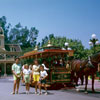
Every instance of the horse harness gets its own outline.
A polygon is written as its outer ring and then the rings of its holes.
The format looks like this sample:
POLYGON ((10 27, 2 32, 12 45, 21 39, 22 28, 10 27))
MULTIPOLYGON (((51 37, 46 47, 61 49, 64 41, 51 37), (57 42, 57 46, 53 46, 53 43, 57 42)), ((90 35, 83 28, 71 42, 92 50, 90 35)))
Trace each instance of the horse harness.
POLYGON ((95 67, 92 63, 90 58, 89 56, 87 64, 83 67, 82 66, 82 62, 80 65, 80 69, 83 70, 83 69, 88 67, 91 68, 95 68, 95 67))
POLYGON ((86 67, 92 68, 96 68, 95 67, 92 63, 90 57, 88 59, 88 64, 87 62, 86 67))

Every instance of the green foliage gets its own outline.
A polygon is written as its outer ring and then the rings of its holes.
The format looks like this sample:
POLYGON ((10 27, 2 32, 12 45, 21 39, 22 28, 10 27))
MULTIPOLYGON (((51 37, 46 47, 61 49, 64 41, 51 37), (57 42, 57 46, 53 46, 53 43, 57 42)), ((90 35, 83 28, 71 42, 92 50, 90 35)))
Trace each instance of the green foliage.
POLYGON ((2 27, 4 32, 5 38, 5 43, 9 43, 8 38, 8 37, 9 33, 8 35, 9 29, 11 25, 9 22, 7 25, 7 20, 5 16, 2 16, 0 19, 0 27, 2 27))
POLYGON ((12 44, 19 44, 21 46, 23 53, 22 51, 22 55, 24 52, 28 52, 29 51, 34 49, 32 48, 34 48, 36 44, 36 40, 38 36, 38 32, 39 32, 35 27, 31 27, 30 30, 27 26, 23 27, 21 24, 21 23, 16 24, 13 28, 11 25, 12 24, 7 24, 7 20, 5 16, 2 16, 0 19, 0 27, 2 27, 4 31, 5 39, 5 44, 11 43, 12 44))
MULTIPOLYGON (((26 52, 31 51, 33 50, 37 42, 36 40, 37 40, 38 35, 39 31, 34 27, 31 27, 30 30, 27 26, 23 27, 21 24, 21 23, 16 24, 14 27, 11 27, 11 24, 7 23, 7 20, 5 16, 2 16, 0 19, 0 27, 2 27, 4 31, 5 38, 5 42, 6 44, 10 43, 15 44, 20 44, 21 47, 23 52, 22 51, 22 55, 26 52)), ((47 45, 48 44, 48 40, 50 40, 54 46, 58 46, 62 48, 66 48, 64 44, 66 43, 64 42, 68 42, 69 43, 69 47, 73 50, 74 50, 74 58, 77 59, 86 59, 93 54, 93 47, 92 47, 89 49, 85 49, 81 41, 80 40, 76 40, 65 38, 67 37, 54 36, 54 34, 50 34, 49 36, 45 36, 42 40, 42 42, 39 42, 38 45, 39 47, 43 47, 47 45)), ((96 52, 100 52, 100 45, 95 47, 96 51, 96 52)))
MULTIPOLYGON (((100 52, 100 45, 96 45, 95 47, 95 51, 96 53, 100 52)), ((94 48, 92 46, 91 48, 91 52, 93 55, 94 51, 94 48)))
POLYGON ((65 37, 56 37, 52 34, 48 35, 50 36, 45 36, 44 40, 43 38, 42 41, 41 45, 42 47, 47 45, 48 44, 48 40, 50 40, 54 46, 58 46, 62 48, 66 48, 64 44, 66 43, 64 42, 68 42, 69 43, 69 47, 73 50, 74 50, 74 58, 77 59, 87 59, 88 58, 88 54, 87 53, 88 49, 84 49, 84 47, 81 41, 80 40, 76 40, 68 39, 65 37), (51 36, 52 36, 52 37, 51 38, 51 36))
POLYGON ((38 35, 38 31, 35 27, 31 27, 31 29, 28 29, 27 26, 23 27, 19 22, 17 25, 16 24, 14 28, 11 28, 9 39, 9 40, 11 43, 15 43, 16 44, 17 43, 21 45, 22 50, 26 50, 24 49, 29 48, 31 47, 31 48, 35 47, 36 43, 36 40, 38 35))

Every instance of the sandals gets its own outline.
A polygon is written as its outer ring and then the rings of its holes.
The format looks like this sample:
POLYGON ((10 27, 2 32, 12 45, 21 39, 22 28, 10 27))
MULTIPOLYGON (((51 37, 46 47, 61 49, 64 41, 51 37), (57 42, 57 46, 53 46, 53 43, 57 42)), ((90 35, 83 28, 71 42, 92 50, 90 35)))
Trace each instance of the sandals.
MULTIPOLYGON (((14 95, 15 93, 15 92, 12 92, 11 95, 14 95)), ((16 90, 16 94, 18 94, 18 91, 17 92, 16 90)))
POLYGON ((11 95, 14 95, 16 93, 12 92, 11 95))

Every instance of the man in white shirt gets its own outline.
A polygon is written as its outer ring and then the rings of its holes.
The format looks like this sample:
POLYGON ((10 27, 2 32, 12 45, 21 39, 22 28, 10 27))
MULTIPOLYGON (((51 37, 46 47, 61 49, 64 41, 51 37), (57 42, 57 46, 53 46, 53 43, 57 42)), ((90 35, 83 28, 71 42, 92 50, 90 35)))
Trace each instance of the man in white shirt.
POLYGON ((18 94, 19 87, 20 79, 20 78, 22 74, 21 67, 20 60, 21 59, 17 58, 16 57, 15 62, 12 66, 12 71, 14 79, 14 82, 13 93, 10 94, 15 94, 15 89, 17 94, 18 94), (17 91, 16 89, 17 86, 17 91))
POLYGON ((48 71, 50 69, 46 67, 46 61, 44 60, 42 64, 42 65, 44 68, 44 70, 48 71))

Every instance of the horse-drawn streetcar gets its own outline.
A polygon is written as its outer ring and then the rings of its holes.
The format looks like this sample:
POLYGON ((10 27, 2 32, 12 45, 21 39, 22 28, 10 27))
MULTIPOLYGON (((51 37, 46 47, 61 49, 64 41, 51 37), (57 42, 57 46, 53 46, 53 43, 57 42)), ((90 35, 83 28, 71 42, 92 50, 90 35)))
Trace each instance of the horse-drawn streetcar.
POLYGON ((70 75, 71 75, 70 71, 67 71, 66 66, 67 59, 65 58, 68 56, 73 56, 74 51, 72 50, 64 50, 59 47, 53 46, 52 46, 50 42, 47 43, 49 44, 45 47, 39 49, 35 48, 35 50, 30 52, 25 53, 22 57, 21 55, 21 59, 29 59, 27 60, 32 59, 32 60, 36 59, 40 60, 40 63, 42 63, 42 62, 45 58, 46 63, 45 63, 49 70, 46 72, 48 72, 47 85, 47 86, 51 88, 51 87, 54 88, 56 88, 54 87, 60 88, 56 86, 58 86, 59 83, 60 85, 65 83, 70 84, 71 82, 71 80, 70 75))

